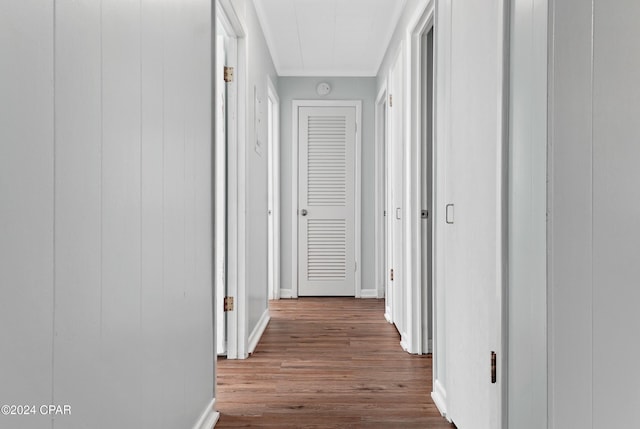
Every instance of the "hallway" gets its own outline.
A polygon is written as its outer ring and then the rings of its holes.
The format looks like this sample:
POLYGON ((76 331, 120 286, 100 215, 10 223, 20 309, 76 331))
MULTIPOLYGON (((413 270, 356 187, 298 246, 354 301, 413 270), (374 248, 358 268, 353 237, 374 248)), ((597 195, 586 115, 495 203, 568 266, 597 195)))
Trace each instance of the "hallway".
POLYGON ((409 355, 400 348, 398 332, 383 318, 384 300, 343 298, 301 298, 296 300, 270 301, 271 321, 253 355, 247 361, 219 359, 217 369, 217 407, 222 416, 215 428, 250 427, 291 428, 456 428, 443 419, 430 398, 432 361, 430 356, 409 355))

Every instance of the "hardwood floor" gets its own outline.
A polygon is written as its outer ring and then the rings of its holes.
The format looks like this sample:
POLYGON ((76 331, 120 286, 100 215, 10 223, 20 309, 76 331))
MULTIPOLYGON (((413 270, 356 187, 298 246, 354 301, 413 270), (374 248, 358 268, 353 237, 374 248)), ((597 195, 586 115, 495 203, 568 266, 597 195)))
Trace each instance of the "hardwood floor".
POLYGON ((430 356, 409 355, 400 348, 397 330, 384 319, 384 302, 380 300, 344 298, 302 298, 295 300, 272 301, 270 305, 271 321, 253 355, 247 361, 218 359, 217 409, 222 413, 216 428, 256 427, 276 428, 456 428, 441 417, 430 397, 432 360, 430 356))

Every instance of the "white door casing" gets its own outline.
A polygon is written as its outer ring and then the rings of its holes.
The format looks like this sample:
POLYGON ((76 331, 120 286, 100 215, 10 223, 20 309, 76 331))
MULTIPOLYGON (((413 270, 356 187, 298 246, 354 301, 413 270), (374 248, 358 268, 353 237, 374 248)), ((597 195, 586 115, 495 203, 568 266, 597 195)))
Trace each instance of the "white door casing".
POLYGON ((385 318, 391 322, 391 315, 390 302, 387 298, 389 291, 388 277, 389 267, 387 261, 388 257, 387 252, 387 215, 387 176, 386 172, 387 122, 387 97, 386 84, 380 90, 376 99, 375 109, 376 125, 375 170, 375 193, 374 200, 375 214, 374 218, 375 222, 375 263, 376 267, 375 280, 376 288, 378 291, 378 298, 385 298, 385 318))
MULTIPOLYGON (((229 0, 216 0, 216 17, 227 35, 230 43, 226 50, 227 66, 234 66, 234 77, 232 82, 226 83, 227 91, 227 105, 226 190, 226 258, 225 277, 226 295, 234 298, 235 310, 225 314, 227 347, 227 359, 246 359, 248 338, 246 331, 244 273, 244 262, 245 246, 244 229, 239 227, 244 224, 245 181, 240 179, 245 175, 245 146, 237 143, 245 141, 245 128, 246 105, 238 101, 246 99, 245 71, 246 57, 246 42, 244 38, 245 31, 243 25, 229 0)), ((216 312, 223 312, 223 303, 216 300, 216 312)))
POLYGON ((279 115, 279 99, 275 86, 267 76, 268 133, 268 191, 269 239, 268 262, 269 278, 269 299, 280 299, 280 179, 280 152, 279 115))
POLYGON ((224 31, 222 24, 218 20, 218 26, 216 38, 216 99, 215 103, 216 129, 214 152, 215 163, 214 167, 215 199, 214 222, 214 248, 215 260, 214 265, 216 302, 220 305, 216 309, 216 344, 217 354, 226 354, 227 348, 226 316, 221 307, 224 298, 227 293, 225 276, 226 266, 226 178, 227 116, 227 85, 224 81, 223 68, 227 63, 226 52, 229 38, 224 31))
POLYGON ((298 178, 296 182, 297 200, 295 218, 297 222, 294 233, 298 262, 295 267, 299 296, 359 296, 360 274, 357 264, 360 251, 360 186, 359 173, 360 139, 359 127, 361 107, 361 101, 294 101, 294 145, 297 149, 298 178))

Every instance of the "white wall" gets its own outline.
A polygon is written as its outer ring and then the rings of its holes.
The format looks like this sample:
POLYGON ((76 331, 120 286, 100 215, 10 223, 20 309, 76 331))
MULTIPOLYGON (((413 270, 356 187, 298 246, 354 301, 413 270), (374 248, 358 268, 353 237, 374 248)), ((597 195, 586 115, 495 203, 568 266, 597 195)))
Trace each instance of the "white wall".
MULTIPOLYGON (((2 340, 0 394, 3 404, 70 404, 72 415, 55 417, 56 428, 164 428, 191 427, 213 398, 214 372, 212 296, 211 135, 211 6, 209 1, 86 2, 32 0, 0 3, 0 222, 0 336, 2 340)), ((55 424, 50 416, 0 416, 0 426, 16 428, 51 428, 55 424)))
POLYGON ((246 299, 247 321, 247 336, 256 329, 260 320, 268 309, 268 236, 267 175, 268 171, 267 158, 267 75, 277 86, 277 76, 252 0, 238 0, 232 2, 245 31, 245 56, 247 74, 246 87, 246 99, 239 102, 246 107, 246 141, 240 141, 238 145, 243 145, 245 168, 244 185, 246 190, 244 205, 244 240, 245 258, 244 273, 240 278, 244 278, 246 299), (254 97, 254 88, 258 98, 254 97))
POLYGON ((640 373, 637 365, 640 343, 636 340, 640 317, 638 310, 640 267, 638 260, 640 237, 640 169, 640 126, 637 119, 640 112, 640 87, 636 84, 640 71, 640 53, 637 42, 640 38, 640 4, 631 0, 609 2, 597 1, 550 1, 551 31, 549 162, 549 339, 549 428, 607 428, 633 425, 637 420, 637 409, 640 402, 640 373))
POLYGON ((517 0, 511 3, 510 96, 509 191, 508 196, 509 214, 508 295, 508 418, 507 427, 523 429, 534 429, 547 427, 547 411, 546 282, 546 238, 547 86, 547 23, 548 19, 547 0, 517 0))
POLYGON ((281 188, 281 261, 281 286, 283 296, 290 296, 296 283, 291 280, 292 265, 298 256, 292 255, 291 242, 291 224, 296 221, 292 216, 294 210, 292 206, 291 183, 298 178, 292 177, 292 100, 319 100, 323 99, 348 100, 362 100, 362 158, 361 162, 362 192, 362 261, 357 262, 362 274, 362 288, 366 296, 376 296, 374 248, 374 137, 374 128, 375 78, 363 77, 333 77, 329 78, 297 77, 281 77, 279 81, 281 154, 280 164, 281 172, 280 180, 281 188), (330 94, 326 96, 319 96, 316 91, 317 83, 327 81, 332 87, 330 94))

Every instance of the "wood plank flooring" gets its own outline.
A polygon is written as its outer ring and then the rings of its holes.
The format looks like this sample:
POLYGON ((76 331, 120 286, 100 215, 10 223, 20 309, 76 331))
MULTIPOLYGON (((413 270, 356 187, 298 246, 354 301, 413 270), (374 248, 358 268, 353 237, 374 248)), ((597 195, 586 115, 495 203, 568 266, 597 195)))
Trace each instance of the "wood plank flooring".
POLYGON ((256 427, 270 428, 456 428, 441 417, 430 397, 432 360, 430 356, 409 355, 400 348, 397 330, 384 319, 384 302, 380 300, 344 298, 301 298, 296 300, 271 301, 270 305, 271 321, 253 355, 248 360, 234 360, 218 359, 217 408, 221 416, 216 428, 256 427))

